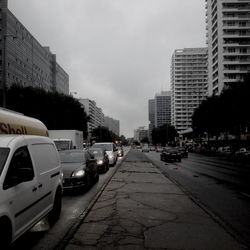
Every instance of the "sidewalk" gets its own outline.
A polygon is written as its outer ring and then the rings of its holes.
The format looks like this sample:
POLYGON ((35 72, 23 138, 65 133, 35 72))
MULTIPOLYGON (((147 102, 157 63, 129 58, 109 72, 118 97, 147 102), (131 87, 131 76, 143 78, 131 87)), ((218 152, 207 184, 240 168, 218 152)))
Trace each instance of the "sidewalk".
POLYGON ((192 250, 196 249, 213 250, 224 250, 245 249, 229 234, 187 196, 179 187, 164 176, 161 173, 142 153, 136 150, 131 150, 108 184, 67 245, 65 250, 93 249, 114 249, 125 250, 130 249, 151 249, 192 250))

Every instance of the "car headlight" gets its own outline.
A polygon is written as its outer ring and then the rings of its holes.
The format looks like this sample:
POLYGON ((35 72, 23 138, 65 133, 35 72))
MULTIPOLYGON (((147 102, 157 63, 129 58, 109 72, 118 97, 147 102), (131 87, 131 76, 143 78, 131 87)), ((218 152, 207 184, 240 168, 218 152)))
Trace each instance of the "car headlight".
POLYGON ((121 150, 118 150, 118 153, 121 154, 121 150))
POLYGON ((102 165, 103 164, 103 160, 98 160, 97 163, 98 165, 102 165))
POLYGON ((77 170, 72 173, 72 177, 76 177, 79 178, 84 176, 85 174, 85 170, 84 170, 80 169, 82 170, 77 170))

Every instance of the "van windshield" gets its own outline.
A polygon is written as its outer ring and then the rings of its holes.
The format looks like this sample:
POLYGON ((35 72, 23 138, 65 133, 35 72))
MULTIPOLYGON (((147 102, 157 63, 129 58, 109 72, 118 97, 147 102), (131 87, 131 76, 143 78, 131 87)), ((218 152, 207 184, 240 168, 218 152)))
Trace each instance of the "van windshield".
POLYGON ((9 154, 10 150, 9 148, 0 148, 0 176, 1 174, 3 169, 6 161, 9 154))
POLYGON ((111 143, 105 144, 103 143, 102 145, 101 143, 99 144, 97 143, 93 145, 92 148, 99 148, 103 149, 107 151, 113 151, 113 145, 111 143))

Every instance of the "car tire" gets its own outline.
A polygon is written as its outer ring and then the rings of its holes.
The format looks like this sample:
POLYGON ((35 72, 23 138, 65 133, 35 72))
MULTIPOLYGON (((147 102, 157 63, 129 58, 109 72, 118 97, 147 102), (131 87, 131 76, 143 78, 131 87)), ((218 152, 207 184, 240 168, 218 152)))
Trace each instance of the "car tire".
POLYGON ((54 201, 52 210, 49 212, 48 217, 49 224, 51 225, 55 224, 55 223, 59 218, 61 213, 62 203, 62 191, 59 187, 56 192, 55 198, 54 201))
POLYGON ((8 218, 2 217, 4 218, 0 218, 0 235, 1 249, 8 249, 9 245, 10 246, 12 239, 12 228, 11 223, 8 218))

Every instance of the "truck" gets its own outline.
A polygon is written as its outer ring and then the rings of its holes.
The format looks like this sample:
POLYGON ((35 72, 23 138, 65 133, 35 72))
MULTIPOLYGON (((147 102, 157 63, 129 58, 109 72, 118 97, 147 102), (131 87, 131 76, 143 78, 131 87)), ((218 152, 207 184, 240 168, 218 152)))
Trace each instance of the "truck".
POLYGON ((49 137, 53 140, 56 145, 58 150, 78 149, 83 149, 83 132, 78 130, 48 130, 49 137))

